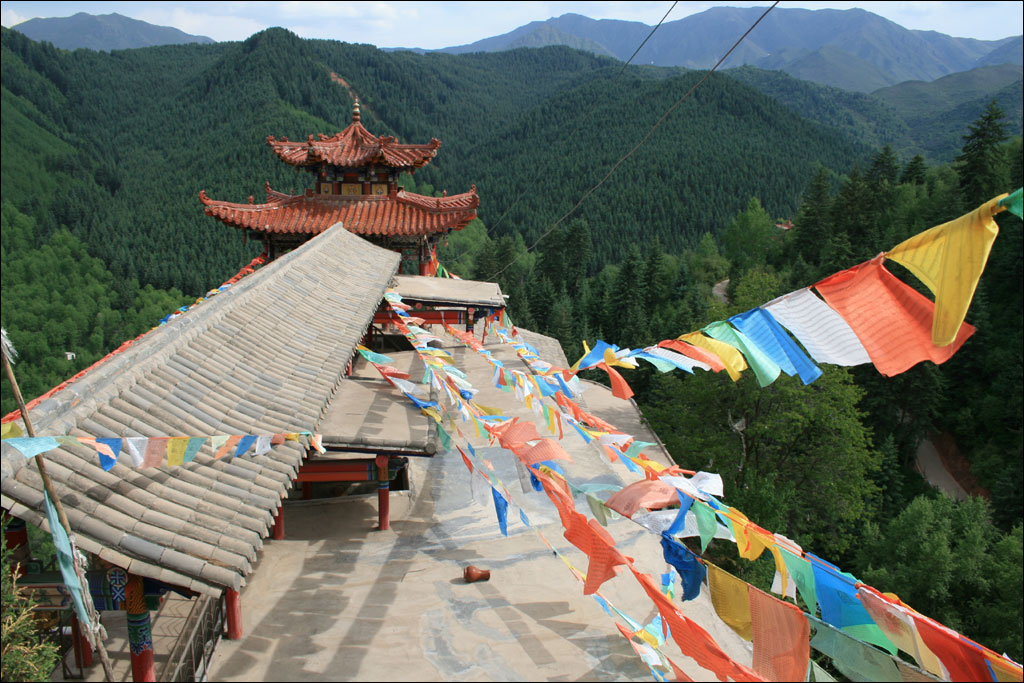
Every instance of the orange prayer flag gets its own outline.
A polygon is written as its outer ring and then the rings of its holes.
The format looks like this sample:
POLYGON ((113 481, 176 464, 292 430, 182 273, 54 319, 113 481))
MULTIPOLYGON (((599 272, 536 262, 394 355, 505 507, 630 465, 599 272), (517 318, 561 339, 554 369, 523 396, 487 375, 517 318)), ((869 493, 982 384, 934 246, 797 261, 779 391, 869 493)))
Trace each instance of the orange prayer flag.
POLYGON ((753 670, 768 680, 779 681, 798 681, 803 679, 808 668, 810 627, 807 619, 799 608, 784 602, 751 586, 748 586, 753 637, 753 670))
POLYGON ((885 376, 894 376, 925 360, 940 364, 949 359, 976 330, 966 322, 961 325, 954 341, 947 346, 939 347, 931 341, 935 305, 924 296, 898 279, 885 269, 881 255, 872 260, 835 274, 817 283, 815 287, 829 306, 836 310, 849 325, 863 345, 878 371, 885 376))
POLYGON ((659 342, 658 346, 664 348, 680 353, 710 366, 714 372, 719 372, 725 369, 725 366, 719 357, 710 351, 679 340, 672 339, 659 342))
POLYGON ((514 451, 517 456, 527 467, 542 461, 558 459, 571 461, 571 458, 561 445, 554 440, 545 438, 540 440, 537 444, 531 447, 520 448, 514 451))
POLYGON ((647 479, 635 482, 614 493, 606 502, 606 506, 624 516, 630 518, 642 507, 649 509, 658 509, 663 508, 670 504, 679 502, 678 494, 673 486, 659 480, 647 479))
POLYGON ((601 362, 594 366, 608 373, 612 386, 612 392, 615 397, 625 400, 635 395, 626 381, 616 370, 605 363, 601 362))

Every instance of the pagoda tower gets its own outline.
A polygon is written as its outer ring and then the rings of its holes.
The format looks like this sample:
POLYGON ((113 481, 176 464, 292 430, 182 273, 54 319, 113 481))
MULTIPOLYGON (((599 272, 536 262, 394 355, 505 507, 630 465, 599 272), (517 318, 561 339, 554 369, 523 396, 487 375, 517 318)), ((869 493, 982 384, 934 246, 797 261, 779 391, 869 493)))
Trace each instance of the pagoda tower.
POLYGON ((466 193, 438 198, 407 192, 396 183, 401 172, 413 173, 436 156, 442 142, 436 138, 425 144, 401 144, 392 136, 374 136, 361 124, 359 104, 357 100, 353 106, 352 123, 334 136, 319 135, 317 140, 311 134, 303 143, 268 136, 267 142, 283 162, 309 170, 315 177, 314 186, 295 196, 275 191, 266 183, 266 203, 235 203, 210 199, 203 190, 199 194, 205 213, 231 226, 259 237, 270 260, 303 243, 340 221, 345 228, 376 244, 403 254, 401 272, 409 274, 431 274, 437 244, 449 231, 463 229, 475 216, 479 201, 475 185, 466 193))

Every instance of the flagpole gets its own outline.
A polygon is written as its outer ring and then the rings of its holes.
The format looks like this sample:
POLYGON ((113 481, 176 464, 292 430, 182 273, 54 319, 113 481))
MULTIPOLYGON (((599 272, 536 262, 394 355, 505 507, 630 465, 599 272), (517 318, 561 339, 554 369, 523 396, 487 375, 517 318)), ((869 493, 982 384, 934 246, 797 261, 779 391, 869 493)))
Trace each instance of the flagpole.
MULTIPOLYGON (((89 592, 89 585, 79 560, 72 530, 61 502, 54 491, 51 480, 47 472, 43 454, 38 454, 34 458, 46 492, 52 502, 71 545, 74 569, 82 587, 83 599, 91 624, 85 629, 95 643, 104 670, 105 680, 109 683, 113 683, 114 677, 111 663, 103 641, 98 632, 93 630, 93 624, 99 626, 100 622, 89 592)), ((10 344, 4 331, 1 357, 4 371, 11 386, 29 437, 37 437, 8 356, 10 344)))

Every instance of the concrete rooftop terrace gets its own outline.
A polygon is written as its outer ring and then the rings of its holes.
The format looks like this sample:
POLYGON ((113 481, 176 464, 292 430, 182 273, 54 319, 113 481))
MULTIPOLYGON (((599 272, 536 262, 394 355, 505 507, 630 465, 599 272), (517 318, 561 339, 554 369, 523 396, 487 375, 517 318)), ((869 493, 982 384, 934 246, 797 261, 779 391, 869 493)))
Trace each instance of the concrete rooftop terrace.
MULTIPOLYGON (((489 490, 474 490, 469 472, 455 448, 430 458, 410 458, 410 491, 391 493, 391 529, 376 530, 376 495, 285 503, 286 540, 267 542, 242 596, 244 637, 235 641, 222 640, 215 653, 208 680, 651 680, 652 674, 592 596, 583 596, 583 585, 534 532, 535 528, 585 573, 588 559, 564 539, 556 511, 545 495, 523 486, 521 467, 513 454, 475 437, 469 440, 513 494, 506 539, 500 532, 489 490), (467 584, 462 577, 465 565, 491 570, 490 581, 467 584), (533 528, 524 526, 514 505, 521 505, 533 528)), ((537 422, 539 433, 546 434, 543 423, 511 394, 492 387, 491 368, 477 353, 450 340, 445 346, 478 391, 478 403, 501 408, 506 414, 537 422)), ((638 478, 568 430, 561 443, 574 459, 565 469, 572 483, 628 484, 638 478)), ((640 570, 655 576, 667 571, 657 535, 621 517, 607 526, 622 552, 634 558, 640 570)), ((606 388, 589 383, 583 401, 587 409, 641 440, 656 441, 633 404, 614 398, 606 388)), ((698 599, 683 604, 682 611, 706 629, 732 658, 750 666, 750 647, 717 617, 705 589, 698 599)), ((623 612, 645 624, 658 613, 633 576, 626 570, 602 586, 601 593, 623 612)), ((713 675, 679 653, 670 638, 662 650, 694 680, 715 680, 713 675)), ((486 347, 508 367, 526 368, 509 347, 490 342, 486 347)), ((412 351, 389 354, 404 368, 412 351)), ((652 447, 644 453, 667 463, 667 455, 652 447)), ((577 497, 577 509, 590 514, 585 500, 577 497)))

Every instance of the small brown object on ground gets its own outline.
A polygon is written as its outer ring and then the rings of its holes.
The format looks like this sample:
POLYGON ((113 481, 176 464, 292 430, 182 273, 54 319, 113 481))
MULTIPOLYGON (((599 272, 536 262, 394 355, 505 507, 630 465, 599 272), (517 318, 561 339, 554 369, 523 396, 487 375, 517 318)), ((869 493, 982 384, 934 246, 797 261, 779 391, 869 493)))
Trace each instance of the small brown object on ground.
POLYGON ((464 573, 464 578, 467 584, 482 580, 485 581, 489 580, 491 571, 478 569, 477 567, 470 565, 465 568, 464 573))

